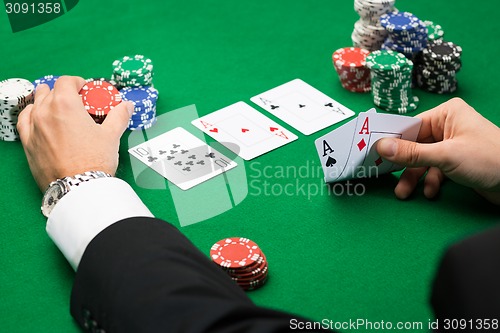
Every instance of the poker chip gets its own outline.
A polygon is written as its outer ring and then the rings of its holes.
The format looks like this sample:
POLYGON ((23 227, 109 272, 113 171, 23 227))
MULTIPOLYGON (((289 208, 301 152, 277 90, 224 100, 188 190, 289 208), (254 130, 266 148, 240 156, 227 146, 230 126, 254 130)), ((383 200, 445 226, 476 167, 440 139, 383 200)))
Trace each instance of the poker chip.
POLYGON ((224 239, 219 241, 212 246, 210 252, 210 256, 213 262, 230 276, 232 280, 236 283, 243 289, 247 291, 258 289, 266 283, 268 278, 268 263, 264 254, 256 243, 246 238, 233 237, 224 239))
POLYGON ((379 20, 382 15, 392 12, 397 11, 394 7, 395 0, 354 0, 354 8, 360 17, 360 19, 354 25, 354 29, 351 36, 352 41, 354 46, 371 51, 380 49, 381 46, 387 36, 387 31, 381 25, 379 20))
POLYGON ((364 49, 353 47, 347 47, 336 50, 333 54, 332 57, 333 64, 343 88, 353 92, 370 92, 370 71, 366 66, 366 58, 370 52, 364 49))
POLYGON ((462 51, 461 47, 451 42, 446 42, 440 39, 430 41, 428 46, 422 51, 417 60, 417 65, 415 70, 417 83, 420 88, 429 92, 440 94, 454 93, 458 87, 458 83, 456 75, 460 70, 462 66, 461 57, 462 51))
POLYGON ((380 17, 380 21, 381 25, 388 33, 387 39, 381 44, 381 49, 395 51, 404 54, 409 60, 414 60, 417 54, 427 46, 428 38, 428 33, 426 25, 417 17, 411 13, 407 12, 398 12, 385 14, 380 17))
POLYGON ((428 40, 430 41, 443 39, 444 35, 444 31, 441 25, 435 23, 427 20, 423 22, 426 27, 428 31, 428 40))
POLYGON ((371 53, 366 59, 366 65, 370 70, 371 88, 374 104, 379 107, 387 111, 403 114, 417 110, 419 99, 412 94, 412 84, 413 62, 400 53, 389 50, 379 50, 371 53))
POLYGON ((152 127, 156 122, 156 105, 158 98, 158 91, 152 87, 127 87, 120 90, 122 100, 132 102, 134 105, 134 111, 129 122, 128 129, 130 130, 147 129, 152 127))
POLYGON ((113 74, 112 79, 121 87, 131 87, 152 86, 153 72, 153 65, 152 60, 142 55, 135 55, 131 56, 125 56, 113 62, 113 74))
POLYGON ((19 134, 16 127, 19 115, 25 107, 34 102, 34 93, 35 87, 30 81, 20 78, 13 78, 0 81, 0 141, 19 141, 19 134))
POLYGON ((39 84, 47 84, 51 90, 54 88, 54 85, 56 81, 60 76, 54 75, 46 75, 34 81, 33 82, 33 83, 35 91, 39 84))
POLYGON ((102 122, 109 112, 112 109, 120 103, 122 99, 120 93, 113 85, 106 81, 94 80, 95 81, 88 82, 83 86, 79 93, 81 97, 85 108, 92 117, 98 123, 102 123, 102 122))

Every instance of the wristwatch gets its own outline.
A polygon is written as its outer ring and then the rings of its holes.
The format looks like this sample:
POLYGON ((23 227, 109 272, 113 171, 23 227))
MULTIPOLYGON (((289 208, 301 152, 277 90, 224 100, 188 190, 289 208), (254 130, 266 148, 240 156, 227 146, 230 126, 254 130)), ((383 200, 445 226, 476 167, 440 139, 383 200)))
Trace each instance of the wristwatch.
POLYGON ((58 179, 50 183, 43 197, 42 201, 41 212, 44 216, 48 218, 51 212, 59 200, 70 191, 70 190, 84 182, 99 178, 112 177, 110 174, 100 171, 87 171, 87 172, 70 177, 66 177, 61 179, 58 179))

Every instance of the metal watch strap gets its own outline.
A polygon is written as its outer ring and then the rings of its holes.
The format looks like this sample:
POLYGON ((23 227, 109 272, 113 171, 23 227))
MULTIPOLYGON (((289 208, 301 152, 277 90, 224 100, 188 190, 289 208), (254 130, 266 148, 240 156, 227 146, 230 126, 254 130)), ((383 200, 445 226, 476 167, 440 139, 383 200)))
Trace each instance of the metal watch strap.
POLYGON ((107 177, 113 177, 109 174, 101 171, 88 171, 81 174, 78 174, 71 177, 66 177, 62 179, 61 180, 67 183, 69 187, 77 186, 82 183, 94 179, 102 178, 107 177))

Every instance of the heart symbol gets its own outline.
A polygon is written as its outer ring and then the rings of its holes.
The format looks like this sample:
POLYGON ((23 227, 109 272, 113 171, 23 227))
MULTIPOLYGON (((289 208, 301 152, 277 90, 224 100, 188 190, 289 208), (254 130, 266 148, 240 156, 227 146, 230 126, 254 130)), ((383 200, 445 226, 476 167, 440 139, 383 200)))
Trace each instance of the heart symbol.
POLYGON ((217 128, 214 128, 209 130, 211 132, 218 133, 218 129, 217 128))
POLYGON ((278 130, 278 128, 272 127, 270 127, 270 131, 273 132, 277 130, 278 130))
POLYGON ((250 130, 248 129, 243 128, 240 130, 244 133, 250 130))

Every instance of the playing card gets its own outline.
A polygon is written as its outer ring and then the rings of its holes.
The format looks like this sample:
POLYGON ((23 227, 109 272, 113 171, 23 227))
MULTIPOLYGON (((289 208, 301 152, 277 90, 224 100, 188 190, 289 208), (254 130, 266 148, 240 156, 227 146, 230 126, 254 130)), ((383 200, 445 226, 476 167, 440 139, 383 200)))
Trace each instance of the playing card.
POLYGON ((237 166, 236 162, 232 161, 225 156, 209 146, 181 127, 179 127, 129 149, 129 153, 173 183, 183 190, 186 190, 211 178, 216 176, 237 166))
POLYGON ((250 160, 256 157, 296 140, 297 136, 287 130, 248 105, 243 102, 239 102, 192 121, 192 124, 218 141, 232 151, 246 160, 250 160))
POLYGON ((378 154, 374 145, 379 139, 389 137, 398 138, 406 140, 415 141, 421 126, 421 119, 389 114, 379 114, 372 109, 367 112, 360 113, 356 119, 351 121, 328 134, 316 140, 316 148, 322 163, 326 182, 333 182, 356 178, 373 177, 401 169, 401 167, 383 159, 378 154), (331 158, 335 158, 337 162, 334 166, 331 158), (341 161, 341 168, 336 164, 341 161), (348 145, 347 149, 344 145, 348 145))
POLYGON ((354 112, 298 78, 268 91, 251 98, 251 101, 306 135, 309 135, 334 124, 353 116, 354 112))
POLYGON ((402 169, 402 167, 394 164, 381 158, 377 152, 374 144, 380 139, 389 137, 415 141, 421 126, 421 119, 417 118, 390 114, 384 114, 363 112, 358 115, 358 120, 352 147, 352 155, 356 165, 360 165, 365 175, 371 177, 390 172, 402 169))
POLYGON ((333 131, 315 140, 316 149, 320 158, 325 177, 326 183, 337 181, 348 178, 348 174, 352 168, 349 164, 351 151, 350 147, 353 139, 358 118, 352 120, 333 131))

